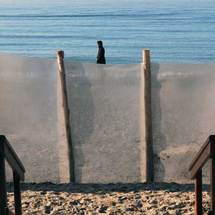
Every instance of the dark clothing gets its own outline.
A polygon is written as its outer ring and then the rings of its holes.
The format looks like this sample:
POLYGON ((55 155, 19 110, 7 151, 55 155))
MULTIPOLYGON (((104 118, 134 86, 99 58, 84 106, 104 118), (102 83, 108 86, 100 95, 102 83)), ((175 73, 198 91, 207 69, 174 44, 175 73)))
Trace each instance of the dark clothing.
POLYGON ((105 50, 103 46, 99 46, 98 51, 97 60, 97 64, 106 64, 105 54, 105 50))

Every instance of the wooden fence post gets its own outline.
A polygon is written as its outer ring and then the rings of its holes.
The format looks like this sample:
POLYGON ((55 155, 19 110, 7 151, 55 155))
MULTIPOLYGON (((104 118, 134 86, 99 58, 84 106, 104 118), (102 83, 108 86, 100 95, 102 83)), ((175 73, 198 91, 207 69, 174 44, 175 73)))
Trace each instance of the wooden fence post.
POLYGON ((14 191, 15 207, 15 214, 18 215, 22 215, 22 209, 21 196, 20 183, 20 179, 18 174, 14 171, 13 170, 13 175, 14 187, 14 191))
POLYGON ((5 164, 4 149, 5 151, 4 146, 3 141, 2 143, 0 139, 0 215, 7 215, 7 199, 6 182, 6 175, 5 164))
POLYGON ((66 82, 66 78, 64 62, 64 51, 61 50, 57 52, 58 70, 61 84, 62 98, 64 111, 64 115, 66 130, 66 134, 68 143, 69 153, 69 160, 70 176, 70 180, 71 182, 75 182, 74 162, 74 156, 72 143, 71 134, 70 115, 70 113, 68 103, 67 89, 66 82))
POLYGON ((151 101, 151 69, 150 54, 150 50, 148 49, 144 49, 143 52, 143 62, 144 82, 144 94, 145 114, 145 131, 146 151, 146 182, 151 183, 149 182, 153 182, 154 178, 154 174, 153 155, 152 134, 152 120, 151 101))
POLYGON ((210 181, 211 179, 210 183, 211 189, 210 193, 211 199, 211 206, 210 208, 213 213, 215 212, 215 158, 214 153, 211 159, 211 164, 210 168, 211 170, 210 181))
POLYGON ((202 170, 200 170, 196 176, 195 183, 195 215, 202 215, 202 170))

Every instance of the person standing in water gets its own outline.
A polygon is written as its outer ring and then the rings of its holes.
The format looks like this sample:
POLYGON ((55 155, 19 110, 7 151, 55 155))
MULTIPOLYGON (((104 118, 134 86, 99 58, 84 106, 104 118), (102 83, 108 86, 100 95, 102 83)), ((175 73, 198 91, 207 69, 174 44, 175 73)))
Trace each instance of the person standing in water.
POLYGON ((98 49, 97 60, 97 64, 106 64, 105 54, 105 50, 103 46, 103 42, 101 41, 97 41, 98 49))

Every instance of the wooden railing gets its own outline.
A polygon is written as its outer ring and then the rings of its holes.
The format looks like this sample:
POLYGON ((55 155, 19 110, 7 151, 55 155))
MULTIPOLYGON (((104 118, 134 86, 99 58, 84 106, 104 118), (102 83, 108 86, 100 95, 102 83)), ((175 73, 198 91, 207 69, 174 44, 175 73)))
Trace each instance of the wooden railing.
POLYGON ((212 135, 208 137, 208 138, 190 165, 189 169, 191 176, 192 179, 195 179, 195 215, 201 215, 203 214, 202 203, 202 169, 205 164, 208 160, 209 159, 211 159, 210 174, 210 189, 211 201, 210 212, 206 213, 209 215, 215 214, 215 135, 212 135))
POLYGON ((14 187, 15 210, 15 215, 21 215, 22 213, 21 202, 20 181, 24 181, 25 168, 24 167, 20 160, 4 135, 0 135, 0 215, 8 215, 9 211, 7 205, 7 199, 6 180, 5 161, 6 159, 8 163, 12 169, 13 173, 14 187))

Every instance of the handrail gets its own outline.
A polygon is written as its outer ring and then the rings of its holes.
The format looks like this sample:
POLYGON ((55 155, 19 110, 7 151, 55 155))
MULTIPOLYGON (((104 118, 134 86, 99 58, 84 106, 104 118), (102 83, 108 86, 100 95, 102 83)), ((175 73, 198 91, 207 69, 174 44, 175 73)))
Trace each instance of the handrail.
POLYGON ((5 136, 1 135, 0 136, 0 143, 2 143, 4 144, 5 156, 6 159, 9 164, 14 171, 16 171, 20 178, 20 180, 24 181, 24 176, 25 170, 24 166, 20 160, 12 147, 8 141, 5 136))
POLYGON ((215 135, 210 135, 197 154, 191 163, 189 169, 191 179, 195 179, 195 215, 201 215, 203 214, 202 205, 202 169, 205 164, 208 160, 209 159, 211 159, 211 182, 210 180, 211 188, 211 209, 209 213, 207 214, 215 214, 215 135))
POLYGON ((15 206, 15 214, 18 215, 22 215, 21 204, 20 181, 24 181, 25 168, 10 144, 7 139, 4 135, 0 135, 0 214, 3 215, 8 215, 9 211, 7 205, 7 200, 6 181, 5 160, 7 160, 8 164, 9 164, 13 171, 14 188, 15 206))
POLYGON ((191 179, 194 179, 199 170, 202 169, 202 168, 209 158, 211 158, 211 157, 215 151, 215 135, 210 135, 197 154, 191 163, 189 169, 191 175, 191 179))

